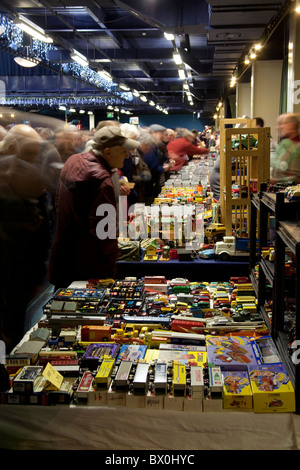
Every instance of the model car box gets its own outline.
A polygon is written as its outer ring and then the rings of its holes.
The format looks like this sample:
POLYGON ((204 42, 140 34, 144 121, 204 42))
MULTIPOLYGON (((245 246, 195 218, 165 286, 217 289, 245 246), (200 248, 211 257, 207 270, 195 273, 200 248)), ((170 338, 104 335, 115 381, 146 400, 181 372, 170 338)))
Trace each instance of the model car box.
POLYGON ((39 366, 24 366, 15 378, 13 382, 13 393, 32 393, 34 389, 34 386, 38 380, 42 376, 43 367, 39 366))
POLYGON ((188 365, 201 365, 207 361, 207 355, 206 351, 188 350, 190 349, 179 349, 159 349, 158 360, 161 361, 171 362, 172 361, 179 361, 183 364, 188 365))
POLYGON ((136 361, 140 359, 144 359, 146 353, 147 347, 146 345, 127 345, 125 344, 121 347, 117 360, 126 361, 132 361, 132 362, 136 361))
POLYGON ((253 408, 253 402, 252 389, 250 384, 250 380, 248 375, 248 371, 240 371, 222 370, 223 384, 223 405, 224 409, 241 409, 245 410, 253 408))
POLYGON ((188 412, 203 412, 203 398, 195 398, 188 396, 184 398, 183 403, 183 411, 188 412))
POLYGON ((254 412, 295 412, 295 392, 284 365, 280 363, 278 364, 261 365, 253 366, 248 366, 249 377, 253 395, 253 408, 254 412))
POLYGON ((88 402, 89 391, 92 384, 93 384, 94 378, 93 374, 89 371, 85 371, 81 379, 75 394, 76 401, 78 405, 87 404, 88 402))
POLYGON ((257 364, 265 364, 282 363, 280 356, 272 337, 270 336, 265 336, 251 339, 252 347, 255 355, 257 364))
POLYGON ((207 362, 225 369, 227 369, 229 365, 232 371, 234 369, 239 370, 247 370, 247 365, 256 365, 256 358, 249 338, 245 336, 219 336, 207 335, 206 339, 207 355, 207 362))

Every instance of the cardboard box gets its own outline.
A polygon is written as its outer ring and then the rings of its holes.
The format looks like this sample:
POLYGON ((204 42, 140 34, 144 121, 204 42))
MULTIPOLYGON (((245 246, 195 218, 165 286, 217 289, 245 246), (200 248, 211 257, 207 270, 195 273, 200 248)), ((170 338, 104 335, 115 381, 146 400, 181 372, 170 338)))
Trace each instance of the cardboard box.
POLYGON ((203 398, 195 398, 187 397, 184 399, 183 406, 183 411, 188 412, 203 412, 203 398))
POLYGON ((145 408, 150 409, 156 409, 154 410, 160 409, 164 409, 164 395, 157 395, 154 393, 149 391, 146 396, 145 401, 145 408))
POLYGON ((164 409, 167 410, 179 411, 183 411, 184 397, 174 397, 174 395, 172 394, 167 394, 164 398, 164 409))
POLYGON ((99 406, 106 405, 107 403, 107 391, 101 391, 97 390, 93 384, 91 384, 90 387, 88 394, 88 400, 87 404, 90 406, 99 406))
POLYGON ((253 408, 254 412, 295 412, 295 394, 294 389, 291 383, 284 365, 281 363, 279 364, 275 364, 251 366, 248 367, 249 375, 253 396, 253 408))
POLYGON ((126 406, 126 396, 127 392, 125 391, 114 391, 112 388, 112 384, 107 392, 107 405, 114 406, 126 406))
POLYGON ((141 408, 145 408, 145 406, 146 396, 144 395, 135 394, 131 392, 128 392, 126 396, 126 406, 129 407, 141 408))
POLYGON ((253 402, 252 389, 250 383, 249 377, 247 371, 222 371, 223 383, 223 403, 224 409, 242 409, 244 410, 253 408, 253 402))
POLYGON ((203 399, 203 411, 206 412, 218 412, 223 411, 223 399, 212 399, 208 397, 207 397, 203 399))

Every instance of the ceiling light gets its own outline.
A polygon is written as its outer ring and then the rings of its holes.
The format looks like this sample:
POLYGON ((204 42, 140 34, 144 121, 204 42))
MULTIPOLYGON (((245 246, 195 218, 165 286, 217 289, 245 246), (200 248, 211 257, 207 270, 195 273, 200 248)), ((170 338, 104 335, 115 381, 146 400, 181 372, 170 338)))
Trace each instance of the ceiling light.
POLYGON ((107 107, 108 110, 113 110, 113 106, 110 105, 108 106, 107 107))
POLYGON ((155 106, 155 105, 154 101, 150 100, 152 101, 149 101, 149 105, 151 106, 155 106))
POLYGON ((250 62, 249 57, 250 56, 246 55, 244 61, 244 62, 247 66, 250 62))
POLYGON ((250 57, 252 60, 256 58, 256 53, 252 50, 250 53, 250 57))
POLYGON ((53 39, 51 37, 47 36, 44 30, 38 26, 33 23, 25 17, 23 15, 19 15, 19 19, 15 21, 16 26, 18 27, 33 37, 43 42, 49 43, 53 43, 53 39))
POLYGON ((189 90, 189 85, 185 82, 183 85, 183 89, 188 90, 189 90))
POLYGON ((102 78, 108 81, 112 81, 112 79, 111 75, 107 72, 103 70, 99 70, 98 73, 102 78))
POLYGON ((62 105, 60 105, 59 108, 59 110, 61 110, 65 111, 66 109, 66 107, 62 105))
POLYGON ((71 107, 69 111, 72 113, 76 112, 76 109, 72 108, 71 107))
POLYGON ((89 64, 87 58, 77 51, 75 49, 70 55, 71 59, 83 66, 88 66, 89 64))
POLYGON ((6 28, 2 25, 0 25, 0 35, 1 35, 5 32, 6 28))
POLYGON ((36 59, 29 57, 14 57, 14 61, 19 65, 23 67, 29 68, 37 66, 41 61, 41 59, 36 59))
POLYGON ((140 94, 137 90, 133 90, 133 96, 138 97, 140 96, 140 94))
POLYGON ((145 95, 140 95, 140 100, 144 102, 147 102, 147 99, 145 95))
POLYGON ((254 49, 258 51, 262 49, 262 45, 260 43, 256 43, 258 44, 255 44, 254 48, 256 48, 254 49))
POLYGON ((218 117, 216 113, 214 116, 214 119, 218 119, 216 118, 218 117))
POLYGON ((119 86, 122 90, 126 91, 130 91, 130 87, 126 86, 128 85, 123 84, 119 84, 119 86))
POLYGON ((179 69, 178 72, 179 78, 183 80, 186 78, 185 75, 185 73, 183 69, 179 69))
POLYGON ((87 115, 88 114, 89 115, 93 115, 93 112, 92 111, 88 111, 87 115))
POLYGON ((119 108, 117 107, 115 107, 114 110, 115 112, 119 112, 119 108))
POLYGON ((80 110, 79 111, 80 114, 84 114, 85 112, 86 111, 82 109, 80 110))
POLYGON ((173 54, 173 58, 175 62, 177 65, 182 64, 182 60, 180 55, 179 52, 174 52, 173 54))
POLYGON ((171 41, 174 40, 174 35, 172 33, 168 33, 164 32, 164 35, 166 39, 171 41))

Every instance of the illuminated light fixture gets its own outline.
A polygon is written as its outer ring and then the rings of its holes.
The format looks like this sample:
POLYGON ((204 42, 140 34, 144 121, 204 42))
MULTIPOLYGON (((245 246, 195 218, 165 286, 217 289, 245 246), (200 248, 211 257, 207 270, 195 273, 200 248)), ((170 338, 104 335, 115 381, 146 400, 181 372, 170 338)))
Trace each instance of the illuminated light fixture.
POLYGON ((126 113, 127 112, 123 109, 122 108, 120 112, 122 113, 126 113))
POLYGON ((246 55, 244 61, 244 62, 247 66, 250 62, 249 57, 250 56, 246 55))
POLYGON ((76 111, 76 109, 72 108, 71 107, 69 111, 72 113, 75 113, 76 111))
POLYGON ((300 13, 300 4, 297 0, 296 8, 295 6, 295 11, 296 13, 300 13))
POLYGON ((218 117, 216 113, 214 116, 214 119, 218 119, 216 118, 218 117))
POLYGON ((120 88, 125 91, 130 91, 130 87, 126 86, 128 85, 123 84, 119 84, 119 88, 120 88))
POLYGON ((113 106, 110 105, 108 106, 107 107, 108 110, 113 110, 113 106))
POLYGON ((180 55, 179 52, 174 52, 173 55, 173 57, 175 64, 179 65, 182 64, 182 60, 180 55))
POLYGON ((12 112, 10 115, 11 118, 14 118, 15 116, 14 112, 13 114, 12 112))
POLYGON ((79 51, 74 50, 70 55, 71 59, 78 63, 79 64, 83 66, 88 66, 89 64, 89 63, 85 56, 78 52, 79 51))
POLYGON ((59 110, 66 111, 66 107, 62 105, 60 105, 59 108, 59 110))
POLYGON ((119 112, 119 108, 117 107, 115 107, 114 110, 115 112, 119 112))
POLYGON ((88 114, 89 115, 93 115, 93 112, 92 111, 88 111, 87 115, 88 114))
POLYGON ((82 109, 80 110, 79 111, 80 114, 84 114, 85 112, 86 111, 82 109))
POLYGON ((224 104, 220 101, 218 104, 218 105, 220 109, 223 105, 224 104))
POLYGON ((150 106, 155 106, 155 105, 154 101, 150 100, 149 103, 150 106))
POLYGON ((37 66, 41 61, 41 59, 37 59, 29 57, 14 57, 14 61, 19 65, 23 67, 29 68, 37 66))
POLYGON ((256 43, 258 44, 255 44, 254 48, 257 52, 258 51, 262 49, 262 45, 260 43, 256 43))
POLYGON ((137 90, 133 90, 133 96, 138 97, 140 96, 140 94, 137 90))
POLYGON ((235 86, 237 80, 235 76, 234 75, 231 79, 231 81, 230 86, 233 87, 235 86))
POLYGON ((185 73, 183 69, 179 69, 178 72, 179 77, 182 81, 183 80, 187 77, 185 77, 185 73))
POLYGON ((43 42, 49 43, 53 43, 53 39, 51 37, 47 36, 44 30, 32 22, 22 15, 19 15, 19 19, 15 21, 15 25, 31 36, 43 42))
POLYGON ((189 85, 185 82, 183 85, 183 89, 188 90, 189 90, 189 85))
POLYGON ((6 30, 6 29, 1 23, 0 28, 0 37, 6 30))
POLYGON ((167 40, 173 41, 174 39, 174 34, 170 33, 168 33, 164 32, 164 35, 167 40))
POLYGON ((112 76, 107 72, 103 70, 99 70, 98 73, 102 78, 108 81, 112 81, 112 76))
POLYGON ((145 95, 140 95, 140 100, 144 102, 147 102, 147 99, 145 95))
POLYGON ((256 54, 252 49, 250 52, 250 57, 253 61, 256 57, 256 54))

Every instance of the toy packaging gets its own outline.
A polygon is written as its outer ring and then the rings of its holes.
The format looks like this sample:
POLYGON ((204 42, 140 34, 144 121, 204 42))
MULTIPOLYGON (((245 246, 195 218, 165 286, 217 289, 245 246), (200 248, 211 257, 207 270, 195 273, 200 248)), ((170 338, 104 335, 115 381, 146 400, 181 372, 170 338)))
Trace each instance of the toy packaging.
POLYGON ((275 344, 271 336, 265 336, 257 338, 251 340, 252 347, 256 358, 257 364, 269 364, 278 363, 282 362, 280 358, 275 344))
POLYGON ((146 353, 147 347, 146 345, 122 345, 117 359, 123 361, 136 361, 140 359, 144 359, 146 353))
POLYGON ((215 336, 209 335, 206 337, 207 353, 207 359, 209 363, 219 366, 223 369, 228 369, 229 365, 232 371, 234 369, 239 370, 246 370, 248 365, 256 365, 256 360, 251 343, 247 337, 231 336, 215 336))
POLYGON ((223 403, 224 409, 241 409, 243 410, 252 409, 253 406, 252 391, 249 378, 247 371, 232 371, 222 371, 223 383, 223 403))
POLYGON ((295 393, 286 370, 283 364, 279 363, 280 364, 273 364, 252 366, 248 366, 249 375, 253 396, 253 406, 254 412, 295 412, 295 393))

